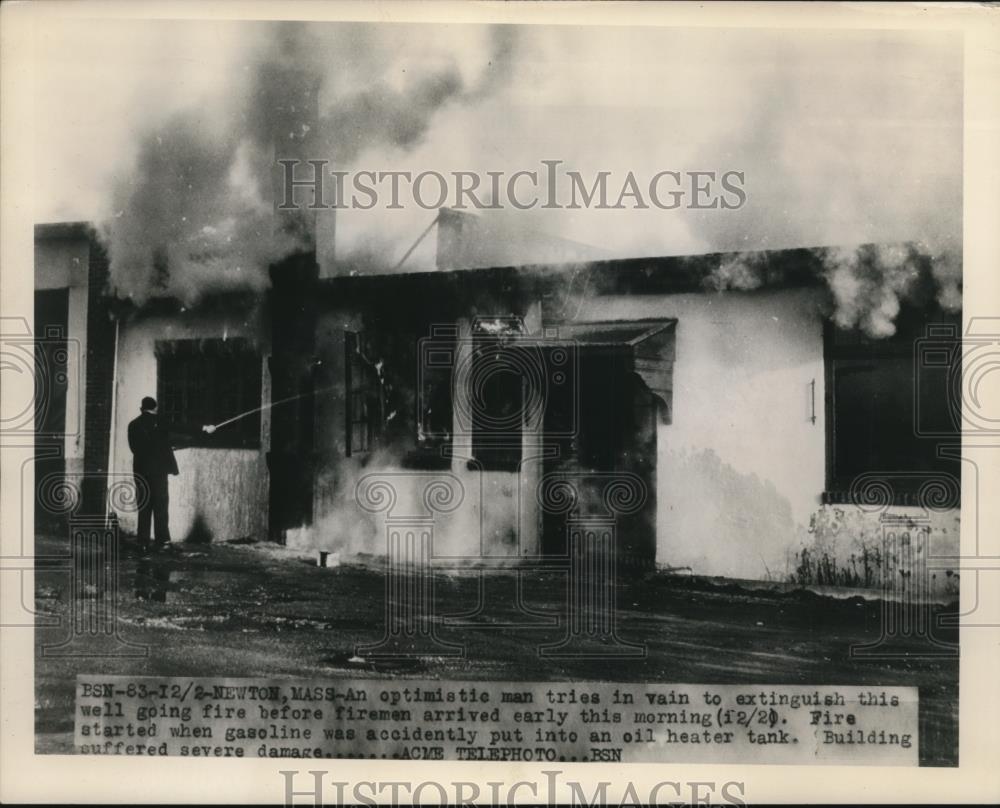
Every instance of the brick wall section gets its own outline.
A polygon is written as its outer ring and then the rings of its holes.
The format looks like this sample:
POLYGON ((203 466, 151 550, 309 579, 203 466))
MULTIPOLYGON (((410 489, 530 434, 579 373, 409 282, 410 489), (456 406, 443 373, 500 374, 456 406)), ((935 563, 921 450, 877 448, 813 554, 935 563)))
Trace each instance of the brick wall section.
POLYGON ((109 263, 107 253, 91 230, 88 270, 87 351, 85 379, 85 407, 84 424, 85 434, 84 467, 85 474, 82 495, 81 514, 104 517, 106 510, 107 468, 111 426, 112 383, 114 370, 115 324, 111 317, 111 307, 108 295, 109 263))

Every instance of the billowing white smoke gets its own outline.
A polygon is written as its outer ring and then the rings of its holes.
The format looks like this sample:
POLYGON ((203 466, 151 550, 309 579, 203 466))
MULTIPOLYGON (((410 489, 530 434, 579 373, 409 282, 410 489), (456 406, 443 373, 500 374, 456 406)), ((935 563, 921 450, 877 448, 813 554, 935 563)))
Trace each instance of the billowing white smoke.
POLYGON ((834 304, 833 319, 841 328, 859 328, 872 337, 886 337, 895 334, 895 320, 903 302, 935 299, 945 311, 955 311, 961 307, 961 258, 952 251, 930 252, 913 242, 902 245, 867 245, 853 250, 835 249, 824 250, 824 275, 832 295, 834 304))
MULTIPOLYGON (((959 311, 962 303, 962 265, 960 253, 954 249, 931 249, 922 244, 908 242, 894 245, 864 245, 853 248, 821 248, 814 251, 820 271, 829 291, 831 307, 831 319, 843 329, 858 328, 875 338, 892 336, 896 331, 895 320, 903 304, 909 302, 922 305, 934 300, 945 312, 959 311)), ((760 288, 766 281, 771 264, 765 251, 727 255, 705 280, 706 288, 718 291, 734 290, 751 291, 760 288)))
POLYGON ((718 266, 704 279, 706 288, 716 291, 736 290, 745 291, 751 291, 760 287, 765 281, 764 275, 768 261, 767 252, 749 252, 747 253, 736 253, 725 256, 718 266))
MULTIPOLYGON (((617 45, 645 55, 661 76, 675 76, 674 62, 699 65, 695 79, 669 83, 653 115, 626 133, 612 127, 597 141, 586 121, 609 120, 607 94, 637 99, 624 66, 588 55, 595 40, 585 29, 553 33, 501 26, 455 32, 443 27, 269 25, 253 31, 221 71, 230 77, 224 93, 210 103, 142 123, 136 159, 114 185, 112 214, 105 226, 114 290, 139 301, 164 293, 190 302, 211 290, 266 288, 268 264, 304 245, 300 234, 275 230, 271 194, 275 137, 310 141, 307 152, 347 170, 377 150, 379 167, 408 169, 384 157, 411 155, 424 168, 532 168, 543 157, 560 157, 568 166, 589 171, 617 167, 645 171, 710 165, 746 169, 751 202, 736 212, 591 211, 538 221, 519 211, 524 226, 598 244, 614 256, 659 255, 749 246, 775 248, 841 243, 848 232, 861 241, 884 243, 922 237, 936 244, 951 244, 960 232, 959 112, 953 43, 889 38, 906 58, 866 94, 856 90, 870 81, 870 66, 883 64, 884 43, 879 38, 832 42, 776 38, 789 65, 819 64, 807 83, 764 48, 769 41, 709 34, 621 33, 617 45), (892 114, 928 137, 889 141, 880 116, 892 114), (286 99, 299 96, 307 76, 317 77, 320 115, 286 99), (695 131, 652 123, 694 110, 695 131), (933 184, 921 172, 931 153, 943 161, 933 184), (552 125, 531 130, 540 104, 554 116, 552 125), (898 174, 894 193, 879 194, 890 168, 898 174), (607 87, 596 80, 614 64, 619 71, 607 87), (939 82, 920 83, 928 59, 939 82), (453 153, 461 154, 461 166, 443 159, 453 153), (835 58, 843 48, 857 59, 835 58), (499 90, 516 86, 517 98, 499 90)), ((857 325, 874 335, 889 334, 900 300, 925 294, 928 276, 941 306, 954 310, 960 303, 961 264, 956 252, 908 244, 902 247, 822 251, 837 323, 857 325)), ((346 227, 336 250, 357 272, 391 269, 431 216, 421 209, 394 230, 377 217, 349 238, 346 227)), ((708 287, 750 289, 760 284, 762 253, 748 252, 721 265, 708 287)))
POLYGON ((260 179, 268 176, 269 157, 262 142, 231 128, 217 134, 206 131, 192 115, 174 119, 146 136, 140 148, 136 170, 116 187, 116 216, 103 226, 109 250, 114 291, 141 303, 152 294, 168 294, 190 303, 206 292, 234 289, 261 290, 267 283, 266 264, 297 245, 276 238, 269 189, 260 179))
POLYGON ((485 474, 469 468, 463 460, 454 462, 448 472, 417 473, 405 467, 399 453, 385 447, 377 450, 362 464, 344 460, 323 471, 318 478, 315 522, 287 532, 286 543, 291 549, 302 551, 324 550, 333 554, 335 559, 363 555, 386 555, 386 512, 371 512, 360 504, 357 485, 369 474, 391 486, 395 500, 393 516, 425 513, 421 504, 424 488, 429 479, 447 479, 450 485, 457 485, 454 511, 434 515, 435 554, 446 556, 479 558, 480 551, 495 563, 516 562, 519 554, 517 535, 523 524, 523 504, 519 498, 534 493, 506 473, 485 474))
POLYGON ((320 33, 299 24, 283 24, 249 40, 224 99, 197 110, 187 110, 147 124, 141 132, 136 162, 119 177, 113 188, 113 216, 101 227, 111 260, 111 283, 117 294, 141 302, 153 295, 168 295, 190 303, 209 291, 260 290, 268 285, 267 267, 281 257, 306 246, 308 233, 280 231, 273 216, 272 177, 275 156, 289 140, 307 144, 305 159, 328 159, 334 166, 348 163, 369 148, 409 149, 421 141, 437 111, 451 102, 474 104, 505 79, 513 47, 512 28, 495 28, 488 48, 478 54, 475 74, 453 54, 434 57, 400 44, 368 27, 340 27, 320 33), (311 89, 303 84, 319 81, 310 110, 311 89))

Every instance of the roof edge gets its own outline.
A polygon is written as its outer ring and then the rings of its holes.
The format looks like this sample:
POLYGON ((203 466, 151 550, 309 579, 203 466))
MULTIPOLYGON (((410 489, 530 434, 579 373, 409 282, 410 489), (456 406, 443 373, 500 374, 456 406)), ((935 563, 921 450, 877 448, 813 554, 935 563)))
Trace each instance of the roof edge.
POLYGON ((97 231, 93 223, 86 221, 67 221, 65 222, 57 222, 39 223, 34 225, 34 239, 38 241, 72 239, 96 239, 97 231))

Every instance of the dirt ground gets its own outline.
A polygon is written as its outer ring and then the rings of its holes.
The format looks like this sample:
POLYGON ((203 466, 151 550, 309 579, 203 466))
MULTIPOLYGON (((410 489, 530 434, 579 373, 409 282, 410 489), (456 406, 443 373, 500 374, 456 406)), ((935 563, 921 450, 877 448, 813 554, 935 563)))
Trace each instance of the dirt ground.
MULTIPOLYGON (((557 620, 565 612, 566 577, 555 572, 525 571, 520 574, 522 601, 530 616, 515 606, 516 574, 469 570, 439 575, 434 582, 441 640, 466 646, 463 657, 429 656, 414 660, 376 661, 355 658, 356 646, 378 642, 384 633, 384 576, 376 563, 320 568, 315 562, 267 545, 184 545, 176 556, 143 564, 126 548, 119 563, 118 619, 123 640, 148 647, 148 657, 86 656, 98 646, 88 637, 71 647, 75 656, 52 656, 42 648, 65 642, 73 593, 64 562, 38 563, 36 598, 40 624, 62 616, 62 627, 40 626, 36 632, 36 750, 40 753, 73 753, 73 686, 78 673, 179 676, 400 677, 542 681, 634 681, 692 683, 918 686, 920 695, 920 760, 922 765, 958 765, 958 661, 955 656, 929 657, 926 641, 895 641, 885 649, 896 656, 851 658, 850 646, 874 642, 881 636, 882 603, 857 597, 837 599, 802 591, 766 591, 681 576, 657 575, 621 586, 618 601, 618 633, 623 641, 646 644, 646 657, 626 660, 546 658, 536 649, 565 635, 557 620), (458 626, 446 617, 464 614, 458 626)), ((66 554, 65 539, 40 536, 35 554, 66 554)), ((956 607, 929 607, 931 620, 956 607)), ((956 643, 958 634, 935 630, 939 638, 956 643)))

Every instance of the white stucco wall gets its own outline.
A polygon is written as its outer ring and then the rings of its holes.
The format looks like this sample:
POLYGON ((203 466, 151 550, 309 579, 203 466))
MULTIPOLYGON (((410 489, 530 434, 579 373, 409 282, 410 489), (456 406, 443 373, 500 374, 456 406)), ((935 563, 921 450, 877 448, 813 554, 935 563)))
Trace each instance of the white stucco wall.
MULTIPOLYGON (((361 317, 349 311, 333 310, 320 313, 317 330, 317 352, 322 360, 318 387, 325 391, 316 398, 316 440, 317 472, 314 494, 314 524, 307 529, 291 532, 287 542, 292 546, 324 549, 346 555, 358 553, 385 554, 385 512, 369 513, 359 506, 355 496, 356 486, 366 475, 374 475, 390 484, 396 496, 394 517, 423 513, 422 496, 426 486, 449 472, 408 468, 402 464, 401 446, 382 446, 374 452, 346 457, 344 444, 343 331, 361 329, 361 317)), ((467 466, 472 454, 470 425, 461 413, 469 413, 469 404, 458 401, 453 409, 453 453, 448 482, 462 492, 454 510, 434 514, 434 556, 459 563, 489 560, 501 564, 539 553, 535 488, 541 472, 541 451, 537 446, 536 429, 525 428, 522 439, 523 461, 520 473, 472 470, 467 466)), ((457 320, 459 335, 455 359, 456 366, 465 361, 471 348, 471 321, 468 317, 457 320)), ((533 302, 524 317, 528 330, 537 331, 541 325, 541 305, 533 302)))
POLYGON ((659 318, 677 318, 672 424, 659 426, 657 476, 657 563, 672 567, 690 567, 695 573, 759 579, 785 577, 787 556, 818 506, 825 482, 823 326, 812 289, 756 292, 605 297, 582 301, 577 321, 659 318), (812 420, 812 382, 815 386, 815 424, 812 420))
MULTIPOLYGON (((822 319, 816 307, 816 293, 805 289, 778 292, 602 297, 581 302, 576 322, 665 318, 678 319, 672 424, 659 426, 657 476, 657 563, 668 566, 690 566, 696 573, 751 578, 785 578, 787 564, 819 504, 825 481, 825 445, 822 319), (815 385, 815 424, 812 417, 812 381, 815 385)), ((437 520, 436 550, 443 555, 478 555, 480 543, 489 555, 533 555, 539 551, 534 487, 540 468, 529 462, 520 483, 517 474, 468 472, 458 446, 451 471, 465 483, 467 502, 454 514, 437 520), (515 538, 511 545, 504 540, 513 531, 515 538)), ((395 457, 377 454, 355 470, 358 460, 344 460, 340 443, 343 415, 336 395, 317 409, 320 462, 317 497, 317 528, 310 540, 338 551, 385 552, 381 534, 367 525, 369 517, 346 519, 347 501, 325 502, 324 491, 352 489, 357 475, 376 472, 411 475, 397 466, 395 457), (366 538, 338 536, 350 523, 366 538)), ((323 346, 345 326, 347 316, 333 313, 321 317, 319 345, 323 346)), ((334 375, 343 345, 337 341, 325 349, 334 375)), ((540 326, 539 311, 531 310, 532 328, 540 326)), ((462 321, 459 330, 467 335, 469 323, 462 321)))
MULTIPOLYGON (((814 559, 824 552, 846 568, 857 563, 856 555, 881 540, 878 515, 856 514, 857 508, 838 506, 846 516, 833 516, 819 504, 825 485, 825 436, 823 322, 815 289, 708 294, 608 296, 581 301, 575 322, 673 318, 677 320, 672 423, 658 427, 657 490, 657 563, 666 568, 690 568, 694 574, 789 581, 806 547, 814 559)), ((344 458, 343 330, 361 327, 357 313, 329 310, 319 315, 316 350, 322 360, 316 402, 315 524, 289 536, 289 544, 344 553, 385 553, 384 513, 365 513, 355 502, 355 484, 367 474, 385 475, 398 491, 398 515, 416 510, 422 488, 442 473, 405 468, 390 450, 344 458)), ((182 539, 199 522, 217 539, 266 535, 268 484, 265 456, 270 421, 264 412, 261 450, 188 449, 177 452, 182 475, 171 479, 171 524, 175 539, 182 539)), ((529 467, 522 476, 505 472, 469 472, 459 446, 450 471, 464 486, 464 499, 456 512, 435 519, 435 555, 470 561, 485 555, 512 558, 539 553, 534 488, 540 469, 529 467)), ((255 335, 262 331, 258 319, 187 315, 136 319, 121 326, 114 471, 131 469, 125 431, 143 395, 156 394, 154 340, 255 335)), ((957 512, 933 520, 928 548, 935 553, 950 552, 958 537, 957 512)), ((943 571, 934 587, 956 585, 956 575, 943 571)), ((262 367, 264 400, 270 399, 265 360, 262 367)), ((135 530, 134 514, 122 514, 125 530, 135 530)), ((540 311, 532 306, 530 327, 540 325, 540 311)), ((460 322, 461 334, 468 335, 468 321, 460 322)), ((890 514, 908 514, 909 509, 892 508, 890 514)))
MULTIPOLYGON (((268 448, 269 412, 262 412, 262 441, 259 449, 185 448, 175 451, 180 474, 169 478, 170 504, 170 527, 173 541, 183 541, 197 531, 206 531, 214 542, 250 536, 265 540, 268 526, 268 473, 265 454, 268 448)), ((157 395, 155 341, 161 340, 202 338, 245 337, 259 344, 260 334, 265 333, 259 313, 201 314, 189 311, 178 315, 134 318, 120 323, 112 472, 131 472, 132 460, 127 441, 127 424, 138 415, 141 397, 157 395)), ((261 344, 262 401, 270 400, 269 377, 266 368, 267 344, 261 344)), ((136 512, 122 512, 119 519, 125 532, 135 533, 136 512)))

